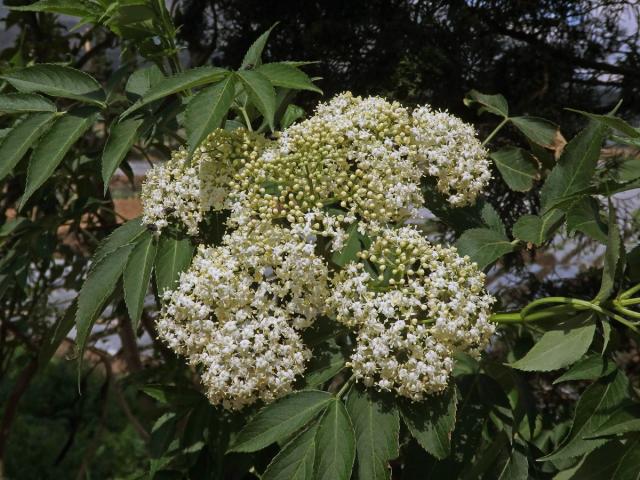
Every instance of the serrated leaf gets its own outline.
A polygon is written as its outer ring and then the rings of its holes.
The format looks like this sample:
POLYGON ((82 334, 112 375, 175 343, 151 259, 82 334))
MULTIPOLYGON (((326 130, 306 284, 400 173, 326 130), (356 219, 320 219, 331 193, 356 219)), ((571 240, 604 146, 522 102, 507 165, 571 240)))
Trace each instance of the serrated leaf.
POLYGON ((520 148, 510 147, 490 154, 490 156, 505 181, 510 188, 515 191, 524 192, 531 189, 537 174, 537 170, 534 158, 527 152, 520 148))
POLYGON ((474 262, 478 264, 479 268, 483 269, 497 260, 504 255, 513 251, 515 248, 506 236, 494 230, 485 228, 472 228, 464 232, 460 237, 456 243, 456 247, 461 255, 468 255, 474 262))
POLYGON ((508 117, 509 113, 508 103, 504 97, 500 94, 492 95, 481 93, 475 90, 471 90, 465 97, 464 101, 465 105, 469 106, 475 103, 481 104, 481 111, 487 111, 499 116, 508 117))
POLYGON ((523 358, 511 364, 513 368, 525 371, 549 371, 563 368, 576 362, 586 353, 593 339, 596 327, 595 316, 591 313, 584 313, 570 319, 560 322, 544 334, 540 339, 523 358))
POLYGON ((126 93, 131 96, 136 100, 144 96, 152 87, 156 85, 165 78, 160 69, 154 64, 147 67, 134 71, 128 79, 125 88, 126 93))
POLYGON ((567 371, 553 382, 555 384, 568 381, 574 381, 595 380, 601 377, 612 373, 616 368, 614 363, 599 355, 591 355, 577 362, 567 371))
POLYGON ((606 224, 602 221, 598 202, 593 197, 585 197, 575 201, 567 211, 567 233, 573 233, 578 231, 587 235, 593 239, 606 244, 608 239, 606 224))
POLYGON ((348 394, 347 407, 356 435, 357 464, 358 480, 389 480, 391 473, 389 461, 399 456, 399 435, 400 429, 399 414, 395 406, 384 402, 379 398, 372 397, 371 393, 353 387, 348 394))
POLYGON ((235 439, 229 451, 236 452, 255 452, 276 442, 285 439, 305 425, 325 409, 330 401, 334 398, 330 393, 321 391, 309 390, 293 393, 265 407, 257 413, 241 431, 235 439))
POLYGON ((511 451, 505 457, 504 463, 500 467, 497 472, 497 480, 527 480, 529 476, 528 460, 524 446, 518 442, 517 442, 512 445, 511 451))
POLYGON ((578 401, 571 430, 559 448, 551 454, 541 458, 540 461, 552 461, 574 457, 587 453, 606 443, 606 439, 589 439, 610 417, 612 410, 628 397, 629 382, 624 374, 618 370, 610 376, 600 379, 586 389, 578 401))
POLYGON ((608 199, 609 207, 608 235, 607 242, 607 246, 604 257, 604 263, 600 289, 593 302, 601 302, 608 299, 613 292, 616 279, 621 272, 624 261, 624 247, 617 223, 615 208, 610 198, 608 199))
POLYGON ((451 444, 451 436, 455 425, 456 413, 456 391, 454 387, 449 387, 443 394, 429 396, 423 402, 413 402, 403 401, 400 405, 400 413, 411 434, 426 451, 438 459, 446 458, 450 454, 451 444))
POLYGON ((317 425, 313 425, 302 432, 287 444, 273 459, 261 477, 262 480, 312 480, 313 476, 316 451, 316 439, 317 425))
POLYGON ((524 134, 530 141, 548 148, 553 148, 555 141, 558 128, 554 123, 542 118, 526 116, 519 116, 517 117, 511 117, 510 120, 514 126, 524 134))
POLYGON ((34 93, 10 93, 8 94, 0 95, 0 112, 9 113, 22 113, 45 112, 56 112, 57 110, 55 104, 46 98, 34 93))
POLYGON ((20 202, 21 209, 33 194, 52 174, 62 161, 73 144, 82 137, 85 132, 91 128, 98 118, 99 111, 91 107, 85 107, 68 112, 56 120, 48 131, 43 134, 33 151, 28 167, 25 190, 20 202))
POLYGON ((482 207, 481 215, 483 222, 490 228, 503 235, 506 235, 506 230, 503 222, 498 213, 493 206, 486 201, 482 207))
POLYGON ((89 273, 79 293, 75 320, 77 333, 76 340, 80 364, 88 336, 95 321, 104 307, 107 300, 114 290, 123 272, 130 254, 134 248, 134 244, 127 244, 120 247, 101 260, 89 273))
POLYGON ((539 246, 551 239, 552 235, 557 228, 558 224, 563 217, 563 212, 559 210, 551 210, 541 216, 535 215, 524 215, 518 219, 513 228, 513 234, 515 238, 539 246))
POLYGON ((272 30, 277 26, 278 22, 276 22, 265 32, 256 39, 246 52, 241 64, 241 69, 248 69, 258 67, 261 63, 261 58, 265 45, 272 30))
POLYGON ((99 263, 108 255, 120 247, 127 244, 136 243, 140 236, 144 234, 147 230, 147 226, 142 223, 140 216, 123 224, 117 228, 105 239, 101 243, 96 250, 91 260, 92 264, 95 265, 99 263))
POLYGON ((289 104, 286 109, 280 121, 280 125, 281 129, 286 129, 294 123, 299 119, 304 117, 305 113, 304 109, 298 106, 293 104, 289 104))
POLYGON ((136 330, 140 320, 155 258, 157 249, 155 240, 152 234, 147 231, 132 252, 125 268, 123 276, 123 285, 125 301, 134 331, 136 330))
POLYGON ((319 423, 316 438, 316 444, 315 479, 322 480, 350 480, 356 453, 355 448, 356 443, 354 430, 348 413, 341 399, 335 398, 328 405, 319 423))
POLYGON ((189 149, 188 151, 191 155, 200 144, 211 132, 220 127, 230 108, 235 96, 235 74, 231 74, 219 83, 203 89, 194 97, 190 101, 186 109, 184 122, 187 134, 189 149))
POLYGON ((600 154, 600 149, 605 136, 606 127, 597 124, 592 122, 572 139, 566 146, 560 159, 547 178, 540 192, 542 210, 546 211, 554 204, 563 199, 590 186, 600 154))
POLYGON ((272 130, 274 129, 274 119, 276 108, 276 98, 275 91, 269 80, 265 76, 258 72, 249 70, 242 70, 237 73, 250 99, 259 112, 262 114, 272 130))
POLYGON ((228 70, 216 67, 211 67, 207 66, 188 70, 169 77, 165 77, 149 88, 144 95, 123 113, 120 118, 124 118, 140 108, 150 103, 181 91, 219 81, 223 79, 229 74, 228 70))
POLYGON ((69 67, 51 64, 38 64, 0 75, 0 77, 8 82, 19 91, 25 93, 39 92, 56 97, 68 98, 97 105, 101 107, 105 107, 105 94, 97 81, 89 75, 79 70, 69 67))
POLYGON ((11 129, 8 135, 4 138, 0 144, 0 180, 10 173, 19 162, 28 150, 49 126, 55 115, 51 113, 40 113, 31 115, 11 129))
POLYGON ((167 412, 160 417, 154 424, 151 431, 149 443, 149 452, 152 458, 160 458, 166 452, 174 438, 178 422, 181 418, 174 412, 167 412))
POLYGON ((104 185, 104 193, 108 190, 110 179, 131 148, 138 138, 140 129, 144 122, 143 118, 130 118, 116 123, 112 126, 106 143, 103 151, 101 163, 102 177, 104 185))
POLYGON ((158 293, 161 294, 168 289, 172 289, 174 285, 178 280, 180 273, 188 268, 192 259, 194 248, 189 238, 179 240, 173 238, 161 237, 159 244, 155 262, 155 270, 158 293))
POLYGON ((595 114, 579 110, 567 108, 567 110, 578 113, 618 131, 627 135, 632 138, 640 138, 640 129, 634 128, 621 118, 610 115, 603 115, 595 114))
POLYGON ((306 388, 314 388, 321 385, 335 376, 340 371, 344 368, 347 358, 341 347, 336 343, 334 339, 330 339, 319 344, 313 350, 313 355, 307 366, 304 377, 304 384, 306 388))
POLYGON ((265 76, 275 86, 297 90, 307 90, 322 94, 322 90, 317 87, 303 71, 287 63, 270 63, 259 66, 256 70, 265 76))
POLYGON ((84 0, 40 0, 29 5, 15 6, 9 6, 9 10, 36 12, 46 12, 79 17, 98 16, 102 14, 102 9, 95 3, 84 0))
POLYGON ((634 437, 625 444, 618 442, 611 442, 606 445, 599 448, 588 455, 570 474, 562 477, 562 480, 636 480, 640 479, 640 470, 637 465, 640 465, 640 440, 634 437))
POLYGON ((625 405, 613 412, 611 412, 609 418, 597 429, 593 432, 590 438, 615 435, 626 434, 630 432, 635 432, 640 431, 640 404, 628 404, 630 405, 625 405))

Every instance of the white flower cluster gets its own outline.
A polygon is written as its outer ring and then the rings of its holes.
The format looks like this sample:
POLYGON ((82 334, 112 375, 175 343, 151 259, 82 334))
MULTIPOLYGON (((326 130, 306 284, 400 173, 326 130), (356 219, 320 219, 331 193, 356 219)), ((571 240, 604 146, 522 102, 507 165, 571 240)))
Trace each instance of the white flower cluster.
POLYGON ((411 226, 392 230, 384 230, 367 251, 361 252, 362 263, 351 263, 333 278, 333 288, 329 303, 338 321, 354 329, 356 333, 356 347, 351 359, 351 366, 356 377, 368 385, 383 390, 391 390, 413 400, 420 400, 427 394, 439 392, 446 387, 453 365, 452 354, 460 349, 475 354, 485 346, 493 332, 493 326, 488 319, 494 298, 484 292, 484 274, 466 257, 460 257, 455 249, 432 245, 411 226))
POLYGON ((303 343, 299 332, 308 327, 326 308, 328 273, 326 265, 314 252, 314 245, 299 238, 289 230, 279 227, 263 225, 254 230, 240 229, 227 236, 220 247, 200 247, 189 270, 181 274, 178 288, 165 294, 165 304, 158 325, 159 336, 175 351, 186 356, 192 365, 202 367, 202 378, 208 397, 213 404, 221 404, 228 409, 239 409, 258 400, 269 402, 291 391, 295 376, 302 374, 310 353, 303 343))
POLYGON ((184 226, 190 235, 198 235, 199 227, 207 212, 230 209, 229 192, 229 182, 244 163, 258 157, 267 143, 264 137, 242 129, 236 129, 232 131, 217 129, 208 136, 189 159, 187 151, 183 148, 174 152, 168 162, 156 165, 150 170, 142 187, 141 198, 143 209, 143 222, 148 225, 153 225, 158 232, 173 222, 180 226, 184 226))
POLYGON ((434 111, 427 105, 415 109, 412 116, 413 122, 412 133, 416 143, 419 164, 428 175, 436 177, 438 190, 448 196, 448 202, 457 207, 475 203, 477 197, 487 185, 491 177, 487 152, 477 138, 475 130, 473 126, 446 112, 434 111))
POLYGON ((455 351, 480 352, 494 330, 488 319, 493 298, 484 292, 484 276, 467 257, 461 258, 454 249, 430 244, 413 228, 400 226, 422 206, 421 180, 425 174, 437 177, 438 187, 455 206, 473 202, 490 177, 486 157, 472 127, 447 114, 421 107, 413 111, 378 97, 360 98, 346 92, 319 106, 312 117, 287 129, 272 142, 247 130, 215 131, 188 161, 185 150, 176 152, 170 162, 152 169, 143 188, 144 221, 160 230, 171 224, 193 235, 205 232, 208 211, 230 210, 227 233, 219 246, 200 246, 190 268, 181 275, 178 287, 164 294, 165 304, 157 327, 163 340, 199 370, 210 401, 233 411, 259 401, 269 402, 289 392, 311 355, 300 334, 319 317, 334 318, 351 329, 356 342, 349 364, 357 378, 367 385, 416 400, 443 390, 449 381, 455 351), (355 228, 363 240, 372 240, 371 246, 343 268, 331 264, 330 250, 341 251, 355 228))

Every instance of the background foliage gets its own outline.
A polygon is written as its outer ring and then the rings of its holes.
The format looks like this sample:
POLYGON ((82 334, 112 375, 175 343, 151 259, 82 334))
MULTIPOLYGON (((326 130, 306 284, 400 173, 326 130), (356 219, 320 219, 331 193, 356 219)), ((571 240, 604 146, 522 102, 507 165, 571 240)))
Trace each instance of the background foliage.
MULTIPOLYGON (((169 285, 191 257, 189 241, 176 231, 156 244, 134 221, 108 237, 122 222, 121 195, 137 188, 136 164, 163 160, 178 144, 196 145, 204 134, 227 119, 265 130, 285 126, 318 102, 316 82, 326 96, 345 90, 444 107, 476 124, 489 143, 496 169, 487 201, 476 208, 449 210, 425 184, 430 209, 438 219, 424 227, 488 267, 503 310, 517 311, 536 298, 553 296, 565 299, 503 315, 503 323, 537 315, 535 322, 504 327, 485 360, 458 359, 456 390, 425 412, 391 406, 389 400, 351 389, 345 404, 328 394, 304 394, 296 407, 350 419, 355 429, 358 478, 384 478, 386 460, 391 460, 394 478, 423 478, 425 473, 456 478, 632 478, 637 471, 638 337, 621 308, 637 313, 621 294, 640 281, 637 231, 638 144, 637 116, 639 108, 638 7, 631 2, 389 1, 313 2, 210 1, 98 0, 78 2, 46 0, 26 9, 4 10, 6 29, 3 33, 0 165, 0 399, 0 462, 8 478, 103 478, 174 477, 255 478, 289 439, 304 424, 288 425, 269 435, 256 419, 237 436, 247 419, 211 408, 197 390, 197 379, 154 338, 157 286, 169 285), (143 279, 120 280, 138 244, 158 252, 144 257, 143 279), (274 74, 260 73, 260 57, 265 63, 289 60, 319 60, 311 65, 289 64, 274 74), (369 435, 381 442, 371 456, 385 459, 381 465, 366 464, 362 439, 369 435), (565 107, 603 115, 616 109, 617 118, 596 115, 581 134, 587 118, 565 107), (279 21, 266 43, 253 41, 279 21), (359 415, 367 411, 376 421, 373 430, 359 415), (145 298, 153 264, 157 280, 145 298), (573 250, 570 256, 551 255, 564 247, 573 250), (137 302, 126 301, 123 290, 133 292, 137 302), (76 362, 82 359, 77 392, 76 362), (231 440, 237 453, 225 454, 231 440), (86 293, 68 306, 82 287, 86 293), (15 89, 40 93, 14 95, 15 89), (299 66, 310 75, 291 73, 299 66), (118 166, 124 175, 111 180, 118 166)), ((316 385, 334 392, 341 384, 329 382, 344 361, 336 344, 325 344, 316 385)), ((296 446, 315 442, 316 428, 328 434, 325 420, 305 431, 279 455, 300 459, 296 446)))

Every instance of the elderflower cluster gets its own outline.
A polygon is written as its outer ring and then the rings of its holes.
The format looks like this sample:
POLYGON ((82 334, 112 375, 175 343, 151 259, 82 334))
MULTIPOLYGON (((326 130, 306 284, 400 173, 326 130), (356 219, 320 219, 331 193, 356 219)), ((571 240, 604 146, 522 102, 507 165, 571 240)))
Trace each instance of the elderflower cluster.
POLYGON ((156 165, 150 170, 142 187, 141 198, 143 209, 143 222, 159 231, 174 222, 185 227, 189 235, 198 235, 199 226, 208 212, 214 212, 230 208, 229 193, 229 182, 244 163, 256 159, 262 151, 268 141, 262 136, 240 128, 230 131, 218 129, 208 136, 189 159, 188 152, 183 148, 174 152, 168 162, 156 165))
POLYGON ((359 254, 363 262, 350 264, 334 277, 329 305, 335 313, 337 321, 355 330, 356 345, 350 364, 357 379, 380 390, 393 391, 412 400, 420 400, 426 395, 445 390, 453 365, 452 355, 456 350, 477 353, 485 346, 494 330, 489 321, 490 309, 494 299, 484 291, 484 274, 466 257, 460 257, 454 249, 431 244, 413 227, 403 227, 395 230, 385 229, 369 248, 359 254))
POLYGON ((487 152, 477 138, 475 130, 473 126, 446 112, 434 111, 428 106, 421 106, 412 113, 413 126, 412 131, 417 149, 418 162, 428 175, 436 177, 438 190, 448 196, 448 202, 457 207, 475 203, 477 197, 487 185, 491 177, 487 152))
POLYGON ((310 353, 301 339, 300 332, 310 326, 316 317, 325 312, 328 293, 328 267, 314 252, 314 246, 287 229, 263 224, 237 230, 226 236, 221 247, 200 246, 190 268, 181 275, 178 287, 164 294, 165 304, 158 325, 159 336, 175 351, 186 356, 191 364, 202 369, 202 378, 208 397, 213 404, 222 404, 224 408, 236 410, 260 400, 269 402, 290 392, 295 378, 303 372, 310 353))
POLYGON ((286 219, 290 225, 310 225, 315 233, 339 239, 344 238, 344 227, 358 220, 361 228, 374 233, 385 224, 402 221, 416 212, 415 208, 422 203, 420 188, 421 173, 413 159, 410 112, 397 102, 391 103, 379 97, 359 98, 345 92, 319 107, 312 117, 285 130, 274 145, 240 171, 232 185, 238 203, 231 218, 237 225, 247 223, 251 217, 266 220, 286 219), (328 208, 341 209, 337 215, 328 214, 328 208))

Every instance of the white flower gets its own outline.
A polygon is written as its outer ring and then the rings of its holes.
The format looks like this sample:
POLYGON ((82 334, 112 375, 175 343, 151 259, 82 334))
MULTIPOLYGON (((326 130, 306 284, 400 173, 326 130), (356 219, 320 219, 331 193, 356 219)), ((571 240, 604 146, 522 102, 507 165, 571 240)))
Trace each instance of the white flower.
POLYGON ((223 245, 216 247, 200 247, 190 268, 182 274, 177 289, 165 293, 165 304, 158 325, 159 336, 174 350, 188 357, 190 363, 202 367, 202 378, 210 401, 230 409, 239 409, 260 400, 268 402, 289 392, 296 377, 301 374, 310 355, 298 332, 308 327, 326 308, 328 270, 326 266, 314 253, 314 246, 285 228, 264 224, 237 230, 225 237, 223 245))
POLYGON ((477 138, 476 132, 473 126, 446 112, 434 111, 428 106, 423 106, 414 110, 412 115, 413 123, 412 133, 417 148, 418 162, 427 174, 437 178, 437 189, 448 197, 448 201, 455 206, 462 206, 475 203, 477 197, 486 186, 491 178, 490 165, 487 158, 488 154, 477 138))
POLYGON ((383 390, 393 390, 398 394, 416 400, 422 399, 425 395, 441 391, 446 387, 453 365, 452 356, 455 351, 464 351, 475 354, 485 347, 494 330, 488 319, 494 299, 483 290, 484 274, 466 257, 460 257, 455 249, 432 245, 412 227, 403 227, 395 230, 384 229, 368 250, 361 253, 363 263, 351 263, 333 279, 333 288, 329 302, 336 315, 337 321, 353 329, 356 334, 356 347, 350 362, 355 376, 365 384, 383 390))

